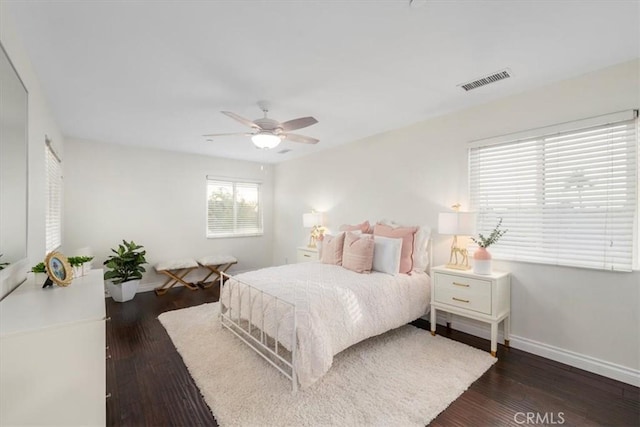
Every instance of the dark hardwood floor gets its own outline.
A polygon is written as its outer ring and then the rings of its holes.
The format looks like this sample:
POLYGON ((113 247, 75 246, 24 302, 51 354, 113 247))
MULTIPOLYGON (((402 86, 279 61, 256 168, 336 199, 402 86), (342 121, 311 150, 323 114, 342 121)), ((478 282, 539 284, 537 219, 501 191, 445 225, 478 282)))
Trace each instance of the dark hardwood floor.
MULTIPOLYGON (((173 289, 160 298, 152 292, 138 294, 132 302, 116 303, 109 298, 106 304, 111 321, 107 323, 107 342, 111 357, 107 362, 107 392, 112 394, 107 401, 107 424, 117 426, 175 426, 218 425, 167 334, 157 318, 160 313, 218 300, 218 288, 214 287, 206 290, 190 291, 183 288, 173 289)), ((498 362, 432 422, 431 426, 484 426, 505 425, 640 426, 640 389, 603 377, 517 350, 498 347, 498 362)), ((438 327, 439 334, 484 350, 489 350, 489 341, 460 332, 438 327)), ((428 328, 428 322, 420 321, 415 326, 428 328)))

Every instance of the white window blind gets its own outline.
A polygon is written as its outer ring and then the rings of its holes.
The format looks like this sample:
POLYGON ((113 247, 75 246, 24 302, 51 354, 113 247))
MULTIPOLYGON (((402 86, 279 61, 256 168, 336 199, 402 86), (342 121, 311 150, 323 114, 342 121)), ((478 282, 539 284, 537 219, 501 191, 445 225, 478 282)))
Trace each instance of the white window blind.
POLYGON ((207 178, 207 237, 226 237, 263 235, 263 224, 261 194, 261 185, 257 183, 226 180, 207 178))
POLYGON ((45 243, 46 253, 56 250, 61 246, 62 225, 62 193, 63 189, 62 180, 62 170, 60 161, 48 143, 45 148, 46 174, 46 201, 45 224, 45 243))
POLYGON ((638 186, 637 118, 553 134, 471 148, 469 154, 471 207, 478 215, 477 231, 488 234, 502 217, 507 234, 490 250, 494 258, 599 269, 629 271, 633 268, 634 232, 638 204, 637 197, 638 186))

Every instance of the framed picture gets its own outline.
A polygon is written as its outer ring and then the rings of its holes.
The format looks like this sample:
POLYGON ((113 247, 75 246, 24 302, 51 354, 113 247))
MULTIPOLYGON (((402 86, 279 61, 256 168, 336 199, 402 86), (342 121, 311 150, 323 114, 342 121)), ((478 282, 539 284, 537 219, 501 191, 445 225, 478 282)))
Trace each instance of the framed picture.
POLYGON ((65 287, 72 283, 73 275, 73 271, 67 259, 63 254, 54 251, 48 254, 45 259, 45 268, 50 279, 59 286, 65 287))

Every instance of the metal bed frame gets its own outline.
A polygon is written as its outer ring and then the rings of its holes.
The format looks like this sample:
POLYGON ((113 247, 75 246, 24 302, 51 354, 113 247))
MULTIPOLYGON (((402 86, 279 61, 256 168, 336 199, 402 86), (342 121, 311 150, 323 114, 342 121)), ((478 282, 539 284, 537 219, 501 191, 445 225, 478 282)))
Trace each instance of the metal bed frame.
POLYGON ((292 382, 292 390, 294 394, 298 389, 298 383, 296 371, 297 344, 295 304, 272 295, 234 277, 222 272, 220 276, 220 315, 221 325, 229 330, 292 382), (291 308, 291 338, 289 351, 281 342, 279 333, 281 324, 285 317, 282 312, 287 312, 287 307, 291 308), (275 331, 274 336, 269 336, 265 331, 264 324, 269 310, 271 310, 275 321, 275 331), (244 293, 248 293, 248 319, 242 320, 242 309, 243 297, 244 293), (256 303, 259 307, 260 319, 255 319, 258 325, 254 324, 253 309, 256 303), (223 288, 228 289, 228 296, 223 300, 223 288), (232 305, 237 297, 237 308, 232 305), (265 302, 265 293, 268 297, 265 302))
MULTIPOLYGON (((292 382, 292 392, 298 392, 298 382, 296 370, 297 355, 296 308, 295 304, 273 295, 238 279, 222 271, 219 278, 220 284, 220 316, 221 324, 240 339, 292 382), (280 341, 279 329, 284 316, 279 316, 287 307, 291 307, 291 338, 289 351, 280 341), (275 331, 271 337, 265 332, 264 321, 269 309, 273 311, 273 319, 275 319, 275 331), (249 292, 249 314, 248 319, 242 319, 242 297, 245 292, 249 292), (259 303, 259 311, 261 319, 255 321, 252 317, 254 305, 259 303), (235 310, 232 306, 232 300, 237 297, 237 314, 234 318, 235 310), (222 299, 224 287, 229 287, 226 301, 222 299), (265 305, 265 294, 268 298, 265 305), (227 279, 233 279, 227 283, 227 279)), ((427 272, 433 267, 432 248, 432 238, 427 242, 428 264, 427 272)), ((428 315, 431 308, 429 304, 426 315, 428 315)))

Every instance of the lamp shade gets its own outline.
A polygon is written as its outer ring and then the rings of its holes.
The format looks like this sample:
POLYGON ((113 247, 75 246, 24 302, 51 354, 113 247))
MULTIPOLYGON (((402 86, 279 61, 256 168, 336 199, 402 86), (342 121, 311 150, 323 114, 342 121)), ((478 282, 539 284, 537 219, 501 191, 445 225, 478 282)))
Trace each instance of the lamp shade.
POLYGON ((469 212, 447 212, 443 213, 439 213, 438 228, 439 234, 458 235, 471 235, 475 234, 475 229, 476 217, 475 213, 469 212))
POLYGON ((281 141, 280 137, 271 133, 258 133, 251 137, 252 141, 257 147, 265 149, 270 149, 276 147, 281 141))
POLYGON ((306 228, 312 228, 315 226, 322 226, 323 217, 322 213, 314 212, 310 213, 304 213, 303 216, 303 227, 306 228))

